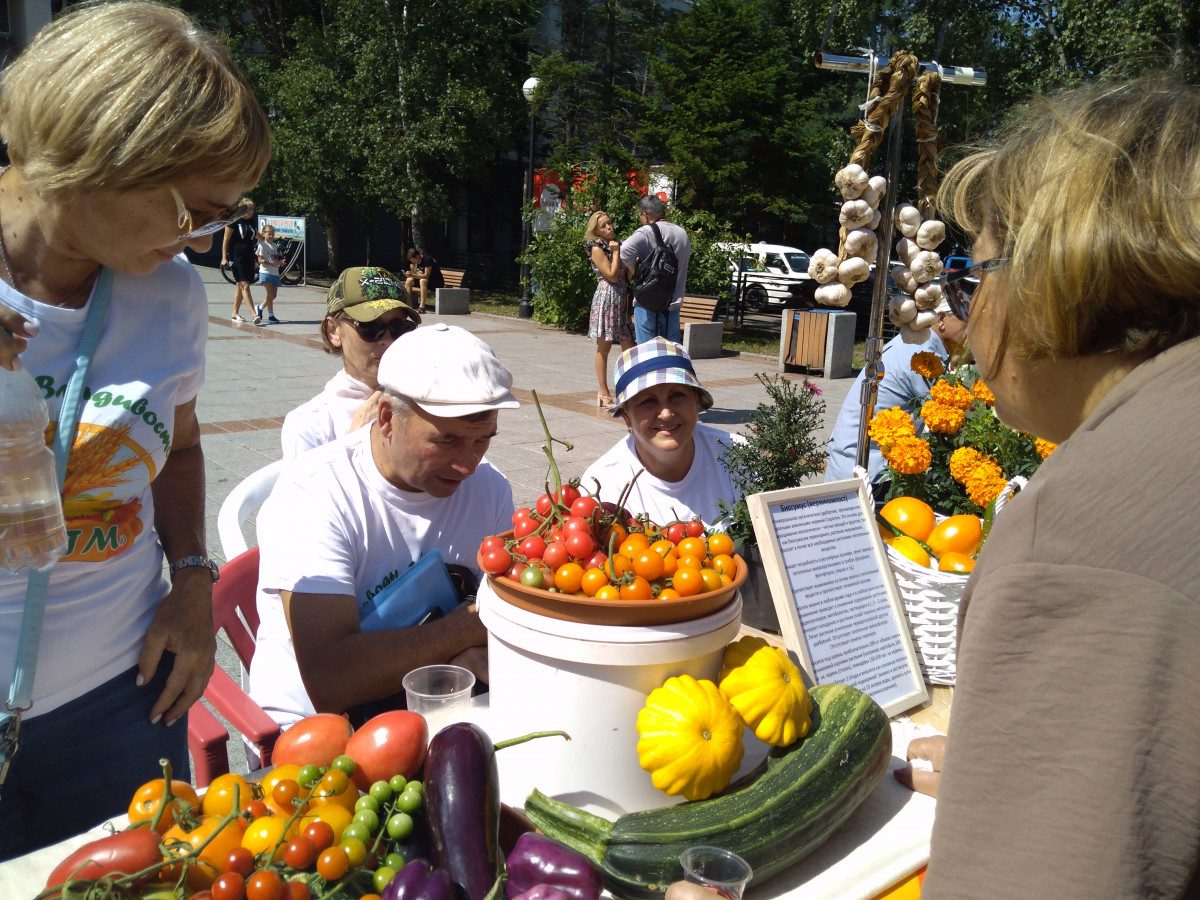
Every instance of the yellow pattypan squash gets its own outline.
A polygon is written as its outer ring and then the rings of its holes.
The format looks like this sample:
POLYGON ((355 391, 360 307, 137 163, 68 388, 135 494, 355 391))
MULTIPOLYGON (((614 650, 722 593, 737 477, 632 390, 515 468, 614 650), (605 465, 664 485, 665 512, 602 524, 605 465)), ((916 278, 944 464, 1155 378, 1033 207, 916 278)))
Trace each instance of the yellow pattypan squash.
POLYGON ((719 688, 758 738, 769 745, 786 746, 809 733, 812 701, 803 683, 802 675, 783 650, 770 645, 762 638, 747 636, 726 648, 719 688))
POLYGON ((670 795, 681 795, 689 800, 701 800, 726 787, 739 767, 744 752, 741 738, 744 726, 737 713, 712 681, 696 679, 687 674, 667 679, 663 686, 652 691, 637 718, 638 741, 637 750, 641 767, 650 773, 654 786, 670 795))

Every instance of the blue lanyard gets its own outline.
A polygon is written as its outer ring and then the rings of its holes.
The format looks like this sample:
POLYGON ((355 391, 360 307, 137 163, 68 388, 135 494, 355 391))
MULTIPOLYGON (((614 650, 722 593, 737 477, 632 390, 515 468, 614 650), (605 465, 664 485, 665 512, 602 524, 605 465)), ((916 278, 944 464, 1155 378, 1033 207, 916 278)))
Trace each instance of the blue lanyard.
MULTIPOLYGON (((21 713, 31 708, 33 686, 44 618, 45 605, 50 575, 49 571, 30 571, 16 659, 8 700, 0 712, 0 784, 2 784, 12 755, 16 749, 21 713)), ((97 280, 76 355, 75 367, 66 387, 53 443, 59 489, 65 481, 67 463, 84 403, 84 389, 94 353, 106 321, 114 273, 110 268, 103 268, 97 280)))

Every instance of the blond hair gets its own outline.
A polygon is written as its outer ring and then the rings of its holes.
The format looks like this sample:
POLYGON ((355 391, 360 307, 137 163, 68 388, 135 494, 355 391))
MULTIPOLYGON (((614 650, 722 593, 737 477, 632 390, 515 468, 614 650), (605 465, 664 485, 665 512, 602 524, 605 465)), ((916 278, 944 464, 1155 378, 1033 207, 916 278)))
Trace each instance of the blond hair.
POLYGON ((36 193, 48 200, 81 190, 117 190, 166 184, 189 175, 206 175, 215 179, 255 184, 269 161, 271 140, 268 122, 249 85, 222 44, 181 11, 155 3, 126 1, 78 8, 47 26, 6 70, 0 82, 0 137, 6 142, 10 158, 36 193))
POLYGON ((596 231, 601 216, 612 218, 605 212, 599 209, 590 216, 585 232, 585 238, 590 241, 597 241, 601 240, 596 231))
POLYGON ((1037 100, 1017 113, 992 144, 971 154, 950 169, 939 195, 939 204, 973 237, 985 232, 996 242, 997 255, 1012 259, 1005 276, 1007 324, 1017 351, 1029 357, 1074 357, 1116 351, 1155 353, 1200 334, 1200 90, 1171 77, 1153 76, 1122 84, 1100 84, 1037 100))

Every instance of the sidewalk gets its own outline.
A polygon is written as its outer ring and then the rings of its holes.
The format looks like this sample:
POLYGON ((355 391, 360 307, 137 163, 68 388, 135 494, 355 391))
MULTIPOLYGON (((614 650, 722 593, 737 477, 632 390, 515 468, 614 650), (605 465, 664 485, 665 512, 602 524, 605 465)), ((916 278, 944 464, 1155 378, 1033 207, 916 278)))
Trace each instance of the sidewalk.
MULTIPOLYGON (((207 478, 207 528, 210 556, 224 562, 215 522, 222 501, 243 477, 281 457, 279 434, 284 414, 318 393, 340 366, 340 359, 324 353, 317 331, 324 314, 325 290, 301 286, 280 288, 275 313, 285 324, 262 327, 230 322, 234 287, 225 282, 217 269, 196 267, 206 285, 210 317, 206 379, 198 400, 207 478)), ((522 403, 521 409, 500 412, 498 435, 492 442, 487 458, 510 478, 517 507, 530 504, 543 492, 547 469, 543 433, 530 393, 536 390, 552 435, 575 445, 569 454, 557 445, 554 452, 564 478, 578 476, 624 434, 624 424, 595 406, 594 343, 582 335, 569 334, 527 321, 474 314, 465 316, 424 316, 424 324, 442 320, 467 329, 484 339, 514 374, 514 393, 522 403)), ((754 374, 779 372, 776 360, 757 356, 729 356, 694 362, 699 378, 715 399, 714 407, 701 415, 702 422, 729 432, 736 431, 766 394, 754 374)), ((826 439, 853 379, 813 378, 828 405, 821 439, 826 439)), ((261 303, 264 290, 255 285, 253 295, 261 303)))

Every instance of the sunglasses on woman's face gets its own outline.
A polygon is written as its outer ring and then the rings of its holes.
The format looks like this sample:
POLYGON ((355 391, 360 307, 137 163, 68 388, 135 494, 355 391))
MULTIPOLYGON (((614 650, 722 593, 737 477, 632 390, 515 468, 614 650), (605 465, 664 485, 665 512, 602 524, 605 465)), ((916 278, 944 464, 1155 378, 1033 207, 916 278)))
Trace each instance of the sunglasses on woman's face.
POLYGON ((169 189, 177 208, 177 220, 180 240, 189 240, 208 235, 240 220, 254 209, 253 204, 248 202, 235 204, 227 209, 218 212, 216 216, 197 227, 192 213, 185 205, 177 190, 172 185, 169 189))
POLYGON ((416 323, 406 318, 385 323, 378 320, 363 323, 347 317, 346 321, 353 327, 361 339, 369 343, 374 343, 380 340, 386 332, 394 340, 417 329, 416 323))
POLYGON ((1012 261, 1008 258, 995 257, 956 271, 946 276, 942 285, 944 295, 953 315, 964 323, 968 321, 973 295, 979 284, 978 277, 984 273, 993 271, 1005 267, 1012 261), (974 275, 976 280, 966 280, 974 275))

